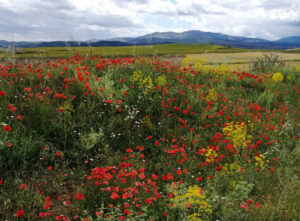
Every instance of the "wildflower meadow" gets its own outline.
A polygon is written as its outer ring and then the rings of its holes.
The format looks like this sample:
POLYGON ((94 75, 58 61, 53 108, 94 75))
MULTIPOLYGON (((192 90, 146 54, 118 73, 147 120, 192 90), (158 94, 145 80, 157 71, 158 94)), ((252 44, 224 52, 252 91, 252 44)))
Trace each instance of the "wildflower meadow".
POLYGON ((300 140, 300 69, 282 66, 260 66, 246 71, 228 69, 224 66, 209 66, 201 63, 191 64, 188 59, 177 65, 161 61, 156 57, 130 57, 108 58, 75 54, 71 57, 16 64, 9 62, 0 64, 0 220, 169 220, 300 220, 300 140))

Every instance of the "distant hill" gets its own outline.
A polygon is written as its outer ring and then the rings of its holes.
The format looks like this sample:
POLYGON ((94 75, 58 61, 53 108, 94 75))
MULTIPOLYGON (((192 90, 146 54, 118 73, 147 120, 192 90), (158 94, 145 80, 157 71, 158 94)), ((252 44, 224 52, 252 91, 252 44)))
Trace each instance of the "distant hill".
POLYGON ((299 44, 300 40, 300 36, 289 36, 291 37, 282 38, 276 41, 277 42, 291 43, 295 44, 299 44))
POLYGON ((173 32, 155 32, 151 34, 146 35, 134 38, 118 38, 119 41, 140 45, 149 44, 174 43, 201 43, 205 44, 210 43, 218 45, 226 45, 234 47, 248 48, 267 49, 286 49, 291 48, 300 47, 300 36, 297 36, 286 38, 281 39, 277 41, 269 41, 264 39, 243 37, 226 35, 220 33, 206 32, 194 30, 179 33, 173 32))
POLYGON ((71 41, 67 42, 63 41, 41 42, 28 42, 24 41, 20 42, 12 42, 0 40, 0 47, 14 46, 21 48, 44 47, 62 47, 69 46, 73 47, 82 46, 120 46, 143 45, 157 44, 178 43, 195 43, 206 44, 225 45, 230 47, 234 47, 254 49, 285 49, 300 48, 300 36, 293 36, 280 39, 276 41, 271 41, 263 39, 257 38, 252 38, 236 36, 227 35, 219 33, 207 32, 200 31, 196 30, 191 30, 189 31, 179 33, 175 32, 156 32, 149 34, 137 37, 132 38, 128 37, 124 37, 114 38, 107 40, 98 40, 94 39, 89 41, 71 41))
POLYGON ((79 47, 77 46, 86 47, 90 46, 96 47, 96 46, 100 47, 109 46, 130 46, 133 44, 124 42, 118 41, 104 41, 106 40, 90 42, 86 41, 78 41, 80 42, 74 41, 67 42, 65 41, 61 41, 41 42, 28 42, 24 41, 20 42, 12 42, 0 40, 0 47, 12 47, 16 46, 18 48, 24 48, 43 47, 64 47, 68 46, 73 47, 79 47))

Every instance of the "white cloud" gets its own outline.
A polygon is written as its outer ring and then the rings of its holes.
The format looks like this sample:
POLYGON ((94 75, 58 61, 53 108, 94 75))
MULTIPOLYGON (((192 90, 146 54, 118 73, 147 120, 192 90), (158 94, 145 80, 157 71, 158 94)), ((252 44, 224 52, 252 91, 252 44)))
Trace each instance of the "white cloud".
POLYGON ((93 38, 102 39, 125 36, 137 36, 158 31, 169 31, 198 30, 224 33, 225 34, 272 39, 300 34, 300 0, 251 0, 247 1, 241 0, 129 0, 125 1, 119 0, 0 0, 0 39, 13 40, 67 40, 71 37, 77 40, 85 40, 93 38))

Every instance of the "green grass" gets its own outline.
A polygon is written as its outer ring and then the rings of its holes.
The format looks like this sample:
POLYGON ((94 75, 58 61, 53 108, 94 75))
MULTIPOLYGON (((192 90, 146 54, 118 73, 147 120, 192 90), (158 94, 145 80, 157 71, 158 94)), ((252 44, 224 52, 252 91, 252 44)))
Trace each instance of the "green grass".
MULTIPOLYGON (((257 51, 259 50, 249 49, 233 48, 216 45, 206 44, 164 44, 160 45, 138 46, 109 47, 54 47, 32 48, 16 49, 16 58, 47 58, 68 57, 77 53, 80 55, 86 54, 91 55, 100 55, 105 57, 124 56, 156 56, 165 55, 172 56, 188 54, 211 53, 233 53, 238 52, 257 51)), ((2 50, 2 56, 6 55, 2 50)))
POLYGON ((300 48, 295 48, 293 49, 287 49, 282 52, 287 52, 300 53, 300 48))

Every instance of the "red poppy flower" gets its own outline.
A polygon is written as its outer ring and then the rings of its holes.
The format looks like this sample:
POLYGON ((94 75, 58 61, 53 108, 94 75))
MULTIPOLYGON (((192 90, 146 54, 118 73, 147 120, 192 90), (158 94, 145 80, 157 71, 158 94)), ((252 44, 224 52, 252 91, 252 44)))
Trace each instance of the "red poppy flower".
POLYGON ((76 197, 77 200, 81 200, 85 198, 85 195, 81 193, 76 193, 75 197, 76 197))
POLYGON ((139 175, 140 180, 141 179, 145 179, 145 175, 142 173, 140 174, 139 175))
POLYGON ((120 168, 127 168, 127 164, 124 162, 122 162, 120 166, 122 167, 120 168))
POLYGON ((4 131, 10 132, 11 130, 12 132, 12 128, 9 126, 7 125, 2 127, 4 131))
POLYGON ((255 206, 255 207, 260 208, 261 207, 260 204, 259 205, 256 201, 255 206))
POLYGON ((40 218, 43 218, 48 214, 44 212, 40 212, 39 215, 40 218))
POLYGON ((247 200, 248 205, 249 204, 252 204, 253 202, 253 200, 247 200))
POLYGON ((5 92, 1 91, 0 92, 0 96, 5 96, 5 92))
POLYGON ((24 88, 24 91, 30 93, 31 92, 31 88, 24 88))
POLYGON ((129 215, 131 213, 128 209, 124 209, 123 213, 125 214, 123 215, 129 215))
POLYGON ((244 203, 243 203, 240 207, 246 210, 250 207, 246 204, 244 203))
POLYGON ((197 180, 199 183, 203 178, 202 177, 198 177, 197 180))
POLYGON ((23 190, 27 189, 27 188, 26 184, 22 184, 19 186, 21 189, 25 189, 23 190))
POLYGON ((112 192, 112 193, 110 197, 110 198, 114 200, 120 198, 120 197, 116 192, 112 192))
POLYGON ((16 217, 20 217, 23 216, 24 212, 24 210, 18 210, 16 213, 16 217))
POLYGON ((152 179, 157 180, 158 178, 159 177, 155 174, 152 174, 152 179))

